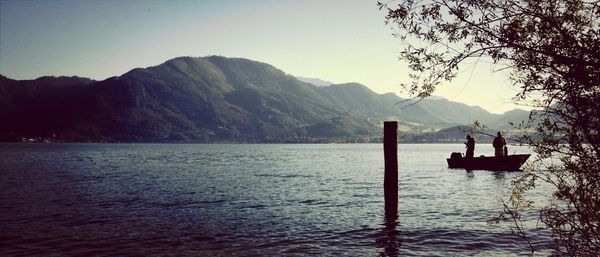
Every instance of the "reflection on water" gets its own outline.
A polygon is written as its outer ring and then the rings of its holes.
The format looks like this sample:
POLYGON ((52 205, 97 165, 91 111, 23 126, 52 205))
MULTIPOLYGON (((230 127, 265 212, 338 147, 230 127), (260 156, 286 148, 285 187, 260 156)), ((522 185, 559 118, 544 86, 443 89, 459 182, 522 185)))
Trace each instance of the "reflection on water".
POLYGON ((471 170, 467 170, 465 171, 466 173, 466 177, 469 179, 474 179, 475 177, 475 175, 473 171, 471 170))
POLYGON ((501 181, 504 181, 506 177, 506 175, 505 177, 506 172, 496 171, 494 171, 492 172, 495 178, 501 181))
MULTIPOLYGON (((299 255, 401 256, 412 255, 490 255, 503 256, 527 253, 527 244, 511 233, 510 224, 490 224, 486 221, 501 208, 501 201, 509 192, 510 182, 518 173, 452 170, 446 168, 445 158, 452 152, 463 150, 463 145, 400 145, 399 162, 399 220, 384 221, 383 190, 383 150, 381 145, 237 145, 101 144, 0 144, 0 232, 0 255, 91 255, 266 256, 299 255)), ((549 253, 548 240, 544 231, 532 230, 530 236, 544 255, 549 253)), ((536 212, 529 215, 535 223, 536 212)))
POLYGON ((397 229, 398 222, 395 218, 390 220, 386 220, 380 230, 381 236, 377 238, 376 242, 378 247, 382 249, 378 252, 379 256, 386 257, 397 257, 399 253, 399 250, 401 246, 401 240, 398 239, 399 232, 397 229))

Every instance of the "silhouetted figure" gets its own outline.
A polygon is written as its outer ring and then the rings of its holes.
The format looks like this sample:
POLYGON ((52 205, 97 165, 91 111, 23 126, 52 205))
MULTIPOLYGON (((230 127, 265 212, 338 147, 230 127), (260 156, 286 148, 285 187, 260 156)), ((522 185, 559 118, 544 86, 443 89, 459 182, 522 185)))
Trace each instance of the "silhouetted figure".
POLYGON ((473 158, 474 156, 475 140, 469 135, 466 136, 467 142, 465 142, 467 150, 466 151, 466 158, 473 158))
POLYGON ((497 137, 494 138, 493 142, 493 146, 495 150, 495 156, 506 156, 507 154, 506 139, 503 137, 501 132, 497 132, 497 137))

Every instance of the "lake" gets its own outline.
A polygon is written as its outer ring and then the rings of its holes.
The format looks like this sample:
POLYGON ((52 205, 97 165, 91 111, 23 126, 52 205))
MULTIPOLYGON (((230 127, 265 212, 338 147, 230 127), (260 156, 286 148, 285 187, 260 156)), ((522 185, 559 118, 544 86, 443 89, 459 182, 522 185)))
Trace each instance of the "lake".
MULTIPOLYGON (((464 151, 464 144, 399 144, 399 218, 397 224, 385 224, 384 219, 383 192, 383 146, 379 144, 283 144, 279 145, 227 144, 0 144, 0 256, 44 255, 147 256, 303 256, 307 255, 342 256, 507 256, 529 254, 528 244, 511 232, 511 222, 488 223, 489 219, 501 210, 501 201, 509 195, 512 180, 521 172, 464 171, 447 168, 446 160, 451 152, 464 151)), ((532 228, 527 231, 540 255, 551 255, 551 243, 545 230, 532 228)), ((530 196, 543 202, 550 194, 549 188, 539 187, 530 196)), ((493 155, 492 145, 477 145, 476 154, 493 155)), ((528 224, 535 228, 537 213, 533 210, 526 214, 528 224)), ((531 153, 528 148, 512 146, 508 152, 531 153)))

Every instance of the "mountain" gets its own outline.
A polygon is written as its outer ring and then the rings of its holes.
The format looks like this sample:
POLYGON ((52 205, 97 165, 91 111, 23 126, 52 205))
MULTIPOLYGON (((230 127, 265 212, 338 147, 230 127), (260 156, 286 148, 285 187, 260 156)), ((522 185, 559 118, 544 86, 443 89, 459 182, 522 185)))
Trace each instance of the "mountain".
POLYGON ((0 75, 0 115, 3 113, 8 113, 25 108, 31 108, 38 104, 43 105, 51 105, 64 99, 75 93, 82 88, 95 82, 96 81, 90 79, 77 77, 43 77, 33 80, 20 81, 12 80, 0 75), (43 103, 37 102, 31 102, 34 100, 39 101, 43 101, 43 103))
MULTIPOLYGON (((334 140, 351 141, 376 139, 381 137, 381 125, 384 120, 398 120, 402 131, 415 131, 436 130, 452 126, 469 124, 476 119, 498 123, 504 116, 492 114, 482 109, 442 99, 427 99, 409 106, 403 106, 411 102, 391 94, 378 95, 363 85, 351 83, 319 87, 300 80, 268 64, 245 59, 211 56, 201 58, 183 57, 175 58, 153 67, 134 69, 120 76, 98 81, 76 77, 44 77, 33 80, 13 80, 0 75, 0 119, 4 121, 0 125, 0 140, 9 141, 25 138, 43 138, 59 141, 158 142, 325 142, 334 140)), ((519 113, 509 113, 512 118, 518 118, 519 113)))

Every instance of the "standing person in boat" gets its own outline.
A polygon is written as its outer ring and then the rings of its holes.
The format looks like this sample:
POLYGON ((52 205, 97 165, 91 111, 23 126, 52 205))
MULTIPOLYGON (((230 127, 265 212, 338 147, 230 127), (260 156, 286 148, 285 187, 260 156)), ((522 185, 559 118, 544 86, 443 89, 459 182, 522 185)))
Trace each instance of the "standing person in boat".
POLYGON ((497 136, 494 138, 493 142, 493 146, 495 150, 495 156, 505 156, 507 153, 506 143, 506 139, 503 137, 501 132, 497 132, 497 136))
POLYGON ((473 158, 474 156, 475 141, 474 138, 469 135, 466 136, 467 142, 465 142, 467 150, 466 151, 466 158, 473 158))

